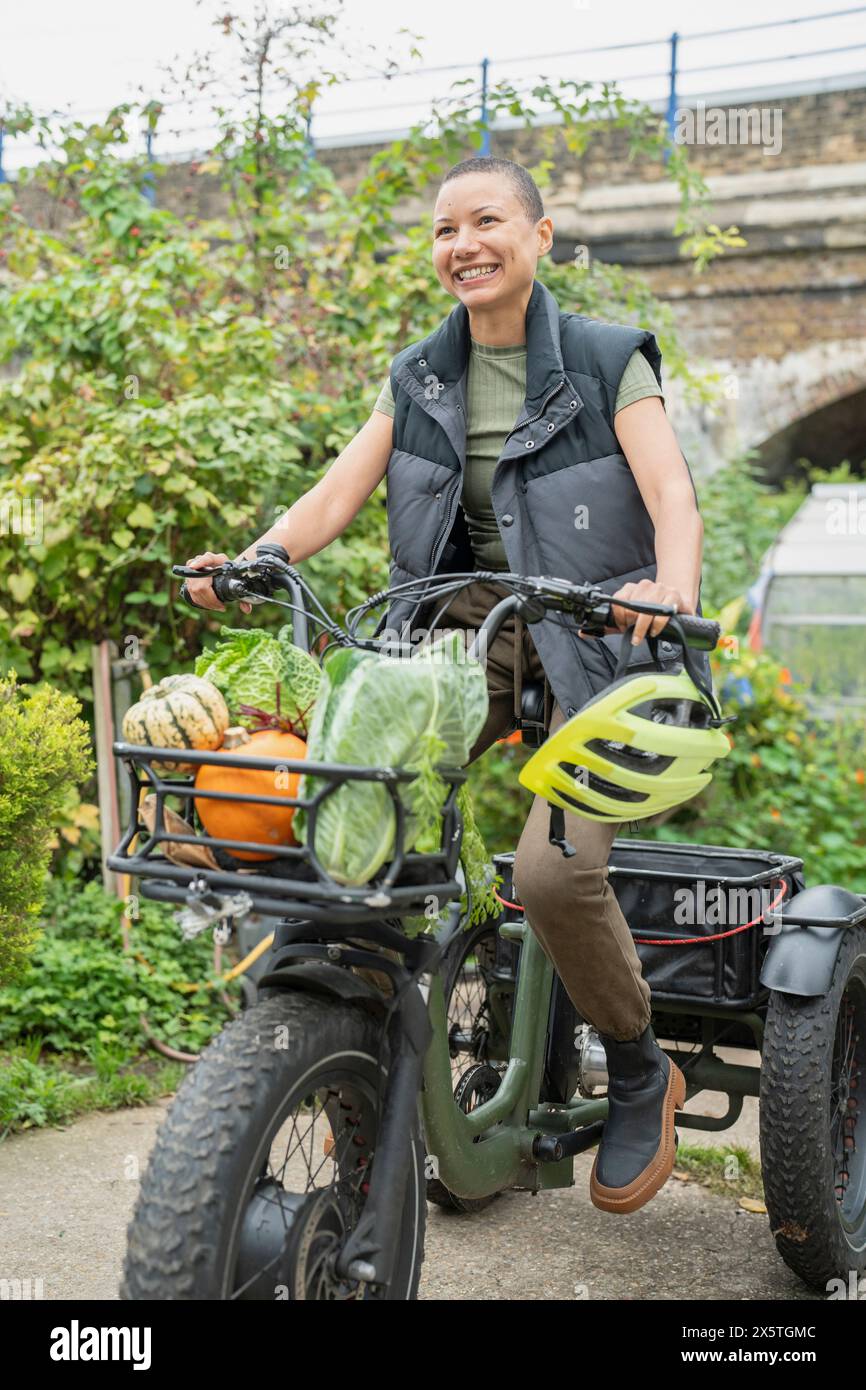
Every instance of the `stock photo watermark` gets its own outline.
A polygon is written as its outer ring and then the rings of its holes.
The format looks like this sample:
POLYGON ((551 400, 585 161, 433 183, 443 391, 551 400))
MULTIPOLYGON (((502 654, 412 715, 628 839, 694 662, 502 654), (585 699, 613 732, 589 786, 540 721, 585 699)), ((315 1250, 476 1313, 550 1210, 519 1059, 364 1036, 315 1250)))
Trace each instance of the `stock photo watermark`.
POLYGON ((19 1301, 40 1300, 45 1299, 44 1282, 41 1277, 26 1277, 22 1278, 6 1277, 0 1279, 0 1301, 19 1301))
MULTIPOLYGON (((381 653, 385 656, 401 657, 411 650, 417 653, 425 652, 430 660, 448 666, 452 665, 452 659, 447 650, 436 646, 437 642, 449 636, 449 629, 420 627, 413 629, 408 621, 400 628, 385 627, 376 637, 381 644, 381 653)), ((459 631, 464 643, 464 648, 467 653, 477 640, 478 644, 475 657, 483 667, 486 663, 488 648, 488 632, 483 628, 460 628, 459 631)))
POLYGON ((762 924, 766 934, 778 934, 783 920, 778 910, 779 887, 771 885, 725 888, 714 882, 708 889, 706 880, 698 879, 695 887, 682 887, 675 890, 673 920, 677 926, 739 926, 748 923, 762 924))
POLYGON ((682 145, 760 145, 764 155, 775 156, 782 151, 783 109, 757 106, 744 108, 709 107, 700 99, 694 108, 678 108, 675 114, 674 141, 682 145))
POLYGON ((846 495, 826 499, 826 530, 828 535, 839 536, 861 535, 866 537, 866 495, 854 488, 849 488, 846 495))
POLYGON ((57 1326, 51 1332, 50 1358, 54 1361, 132 1361, 134 1370, 147 1370, 151 1364, 151 1331, 150 1327, 82 1326, 78 1319, 73 1319, 69 1327, 57 1326))
POLYGON ((828 1301, 866 1301, 866 1276, 860 1276, 857 1271, 850 1269, 846 1280, 838 1277, 829 1280, 826 1285, 828 1301))
POLYGON ((26 545, 42 545, 44 533, 44 507, 42 498, 0 498, 0 536, 20 536, 26 545))

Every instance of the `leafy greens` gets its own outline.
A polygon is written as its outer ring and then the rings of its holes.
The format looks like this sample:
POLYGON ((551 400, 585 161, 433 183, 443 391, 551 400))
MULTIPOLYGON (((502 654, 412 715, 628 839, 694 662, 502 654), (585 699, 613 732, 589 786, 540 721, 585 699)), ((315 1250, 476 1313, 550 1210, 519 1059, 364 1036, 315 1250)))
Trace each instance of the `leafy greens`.
POLYGON ((298 733, 306 730, 305 714, 316 700, 323 674, 314 658, 293 643, 291 625, 285 625, 275 636, 262 629, 220 629, 220 636, 225 639, 198 657, 195 664, 195 674, 208 680, 219 688, 225 699, 235 723, 246 724, 253 718, 238 712, 241 705, 251 706, 268 714, 277 713, 299 725, 298 733))
MULTIPOLYGON (((463 767, 488 713, 487 681, 481 664, 466 655, 461 634, 453 631, 408 659, 387 657, 355 649, 337 650, 327 663, 310 730, 306 755, 311 760, 374 766, 409 768, 418 774, 399 794, 408 810, 405 848, 438 835, 440 812, 447 790, 436 770, 437 764, 463 767)), ((324 867, 338 883, 366 884, 393 855, 396 835, 396 812, 389 790, 379 782, 347 781, 318 805, 314 848, 324 867)), ((299 789, 301 796, 311 796, 323 780, 304 775, 299 789)), ((295 828, 306 838, 307 816, 301 809, 295 815, 295 828)))

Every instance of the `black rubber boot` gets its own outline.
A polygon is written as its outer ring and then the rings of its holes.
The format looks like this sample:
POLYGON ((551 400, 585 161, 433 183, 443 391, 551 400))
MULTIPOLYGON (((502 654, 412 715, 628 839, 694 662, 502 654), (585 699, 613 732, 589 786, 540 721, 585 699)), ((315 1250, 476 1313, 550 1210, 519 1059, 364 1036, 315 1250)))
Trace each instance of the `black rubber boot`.
POLYGON ((672 1171, 676 1155, 675 1110, 684 1106, 686 1089, 683 1074, 658 1045, 649 1025, 638 1039, 623 1042, 600 1033, 607 1057, 609 1112, 591 1175, 590 1193, 593 1204, 604 1211, 626 1213, 638 1210, 660 1190, 672 1171))

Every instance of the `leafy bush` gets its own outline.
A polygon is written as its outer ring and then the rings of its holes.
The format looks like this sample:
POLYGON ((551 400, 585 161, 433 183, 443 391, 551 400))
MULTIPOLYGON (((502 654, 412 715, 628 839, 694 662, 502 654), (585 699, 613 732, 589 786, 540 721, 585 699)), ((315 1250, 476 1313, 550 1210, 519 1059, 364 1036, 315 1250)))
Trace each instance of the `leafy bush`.
MULTIPOLYGON (((0 534, 0 661, 29 678, 59 678, 87 700, 91 642, 112 637, 128 656, 146 652, 156 678, 189 664, 201 645, 203 620, 175 606, 169 566, 206 548, 240 549, 312 486, 367 418, 394 353, 432 329, 453 306, 431 269, 428 227, 401 228, 396 209, 408 197, 421 195, 478 140, 478 114, 460 94, 374 157, 349 193, 307 147, 305 120, 316 87, 291 92, 282 113, 270 119, 256 95, 265 68, 253 63, 246 113, 219 113, 215 147, 189 177, 217 178, 225 197, 225 214, 197 224, 148 202, 154 169, 129 154, 127 127, 136 112, 124 105, 95 124, 55 123, 20 110, 5 117, 6 127, 60 148, 59 158, 21 176, 23 189, 0 186, 0 363, 12 369, 0 383, 0 468, 9 505, 42 506, 42 535, 0 534), (37 188, 50 230, 30 225, 19 198, 37 188)), ((681 188, 681 233, 700 234, 706 188, 650 110, 611 91, 595 101, 582 84, 566 82, 522 96, 505 82, 490 92, 487 110, 531 120, 547 103, 562 117, 562 126, 534 129, 549 151, 555 140, 580 153, 598 128, 625 127, 634 157, 657 163, 668 149, 666 172, 681 188)), ((700 393, 702 389, 677 341, 671 312, 656 301, 641 278, 600 264, 587 268, 543 262, 539 273, 565 308, 654 326, 671 369, 700 393)), ((364 508, 345 536, 304 566, 338 612, 387 580, 385 511, 375 504, 364 508)), ((554 164, 545 158, 535 172, 543 187, 554 164)), ((142 112, 154 129, 160 112, 150 105, 142 112)), ((227 30, 250 53, 234 19, 227 30)), ((256 37, 260 53, 280 35, 256 37)))
MULTIPOLYGON (((725 728, 733 751, 713 767, 713 781, 701 796, 681 809, 656 832, 659 837, 771 850, 798 855, 804 859, 807 884, 832 881, 860 893, 866 892, 866 738, 861 721, 824 721, 810 715, 788 670, 766 653, 755 653, 741 643, 719 649, 711 655, 714 682, 726 714, 738 713, 737 722, 725 728)), ((733 611, 742 601, 717 615, 725 632, 736 624, 733 611)))
MULTIPOLYGON (((124 952, 120 920, 122 905, 94 881, 81 886, 51 883, 44 912, 44 928, 33 953, 29 969, 19 981, 0 990, 0 1046, 31 1039, 56 1052, 89 1056, 94 1048, 119 1048, 133 1056, 144 1050, 145 1040, 138 1020, 145 1013, 157 1038, 183 1050, 197 1051, 223 1026, 229 1013, 215 990, 204 986, 212 977, 212 942, 205 936, 184 942, 170 910, 156 904, 142 903, 139 919, 132 922, 131 953, 124 952)), ((228 997, 237 996, 238 985, 227 987, 228 997)))
POLYGON ((70 794, 91 769, 87 726, 77 717, 80 707, 74 697, 46 687, 27 693, 19 688, 14 674, 0 681, 0 982, 20 974, 35 942, 36 920, 43 899, 52 830, 70 794))
POLYGON ((758 576, 764 553, 807 495, 808 487, 801 481, 787 479, 781 492, 774 490, 760 478, 753 450, 734 458, 701 482, 698 488, 699 503, 704 523, 704 549, 701 594, 702 607, 720 609, 743 593, 758 576))

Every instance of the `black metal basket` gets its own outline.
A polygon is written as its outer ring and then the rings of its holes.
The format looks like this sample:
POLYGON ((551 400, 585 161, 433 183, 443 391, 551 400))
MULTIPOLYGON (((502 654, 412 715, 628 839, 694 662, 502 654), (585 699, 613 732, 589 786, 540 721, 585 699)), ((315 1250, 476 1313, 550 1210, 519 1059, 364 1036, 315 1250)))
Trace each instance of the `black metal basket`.
MULTIPOLYGON (((613 841, 608 863, 611 885, 635 941, 644 976, 651 988, 653 1006, 680 1005, 749 1012, 769 996, 759 978, 764 957, 773 938, 760 924, 747 925, 752 917, 760 918, 765 908, 781 908, 804 887, 802 859, 782 854, 725 847, 621 838, 613 841), (678 921, 685 901, 676 894, 684 888, 697 908, 712 902, 714 888, 720 888, 726 907, 745 909, 734 922, 678 921), (733 895, 736 890, 747 895, 737 900, 733 895)), ((516 901, 512 885, 513 853, 495 856, 496 868, 504 875, 503 898, 516 901)), ((523 915, 520 906, 505 911, 505 921, 523 915)))
POLYGON ((627 839, 614 840, 609 861, 609 880, 634 938, 644 977, 651 987, 653 1005, 680 1004, 750 1011, 769 997, 759 978, 763 960, 774 937, 764 924, 771 925, 770 911, 781 910, 804 885, 801 858, 774 853, 717 846, 627 839))
POLYGON ((115 742, 112 751, 126 766, 131 782, 131 821, 118 847, 106 862, 111 870, 140 878, 143 897, 182 904, 194 893, 210 892, 225 896, 247 893, 252 910, 265 915, 349 925, 380 919, 423 915, 432 895, 441 905, 462 895, 463 884, 456 878, 464 824, 456 803, 457 790, 467 777, 464 769, 438 768, 448 790, 442 808, 442 828, 438 850, 427 853, 410 852, 406 847, 408 809, 400 793, 418 774, 412 770, 257 757, 240 753, 169 749, 115 742), (394 855, 365 885, 355 886, 338 883, 327 871, 315 853, 317 812, 323 801, 350 781, 376 781, 386 787, 395 809, 396 829, 394 855), (264 846, 259 842, 225 839, 202 833, 174 833, 166 827, 166 804, 178 798, 184 818, 192 825, 195 798, 303 808, 307 815, 307 844, 264 846), (198 768, 204 765, 272 772, 279 770, 318 779, 315 790, 306 797, 208 791, 196 791, 194 775, 167 775, 160 764, 181 762, 198 768), (209 848, 219 868, 188 866, 172 862, 163 851, 169 845, 191 845, 209 848), (156 796, 154 831, 140 824, 138 809, 143 791, 156 796), (237 858, 238 851, 268 858, 252 860, 237 858))

